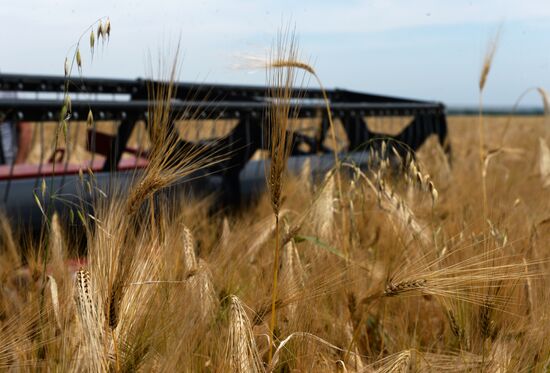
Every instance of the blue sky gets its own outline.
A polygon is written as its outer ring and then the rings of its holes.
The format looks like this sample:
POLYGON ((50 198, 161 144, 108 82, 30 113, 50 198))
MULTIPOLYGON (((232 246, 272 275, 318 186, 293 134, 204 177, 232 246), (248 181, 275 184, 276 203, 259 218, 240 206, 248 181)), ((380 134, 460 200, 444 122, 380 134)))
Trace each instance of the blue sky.
MULTIPOLYGON (((187 81, 204 81, 252 84, 263 84, 265 73, 248 67, 246 56, 264 57, 278 29, 289 22, 295 25, 304 58, 312 63, 326 86, 346 88, 384 94, 442 101, 450 105, 475 105, 478 100, 477 81, 488 42, 501 27, 500 40, 484 98, 487 105, 512 105, 518 96, 528 87, 539 86, 550 90, 550 0, 513 1, 507 0, 463 1, 426 0, 316 1, 268 1, 250 0, 215 1, 159 0, 155 1, 109 0, 80 1, 68 0, 20 0, 1 5, 0 71, 14 73, 62 74, 64 58, 69 48, 89 25, 102 16, 110 16, 113 31, 109 45, 99 49, 92 62, 86 46, 82 48, 85 75, 133 78, 151 75, 146 56, 170 55, 177 41, 181 41, 183 61, 180 79, 187 81)), ((531 94, 524 99, 526 105, 542 105, 536 94, 531 94)))

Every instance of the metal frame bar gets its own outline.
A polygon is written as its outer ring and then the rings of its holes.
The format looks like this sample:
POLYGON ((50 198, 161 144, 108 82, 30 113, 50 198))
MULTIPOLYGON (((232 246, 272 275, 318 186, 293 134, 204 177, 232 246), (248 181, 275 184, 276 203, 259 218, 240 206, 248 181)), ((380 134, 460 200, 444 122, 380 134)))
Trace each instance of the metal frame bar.
MULTIPOLYGON (((169 104, 174 118, 198 120, 219 119, 239 119, 238 124, 228 135, 210 143, 197 143, 191 145, 211 147, 215 151, 222 149, 229 151, 229 159, 212 167, 207 173, 221 173, 224 183, 223 204, 240 203, 233 198, 240 195, 239 174, 257 149, 265 148, 264 139, 264 119, 271 103, 266 87, 256 86, 184 83, 176 82, 176 96, 169 104)), ((76 78, 69 84, 64 77, 32 75, 0 74, 0 91, 63 94, 67 88, 73 94, 71 120, 84 122, 91 109, 95 121, 121 120, 116 137, 110 144, 110 150, 103 167, 103 171, 112 172, 116 170, 129 138, 137 121, 146 118, 151 106, 147 99, 149 91, 162 82, 142 79, 131 80, 92 78, 76 78), (112 99, 80 99, 78 94, 113 94, 112 99), (116 95, 127 95, 123 101, 116 95)), ((333 119, 340 119, 349 141, 349 151, 364 151, 369 146, 376 146, 382 139, 405 143, 415 151, 431 133, 437 133, 441 142, 446 136, 445 106, 440 103, 369 94, 339 89, 326 90, 333 119), (364 118, 391 116, 413 116, 412 122, 397 137, 370 131, 364 118), (430 120, 430 134, 417 127, 426 123, 430 120)), ((292 155, 311 155, 331 152, 322 145, 328 131, 328 121, 322 91, 318 89, 299 90, 291 100, 298 118, 308 118, 321 117, 319 136, 315 138, 298 133, 291 134, 295 146, 292 155), (310 150, 305 152, 298 149, 300 143, 305 143, 310 150)), ((37 94, 35 99, 0 99, 0 112, 13 121, 58 121, 63 101, 59 99, 43 99, 37 94)), ((180 146, 190 146, 189 142, 181 140, 180 146)))

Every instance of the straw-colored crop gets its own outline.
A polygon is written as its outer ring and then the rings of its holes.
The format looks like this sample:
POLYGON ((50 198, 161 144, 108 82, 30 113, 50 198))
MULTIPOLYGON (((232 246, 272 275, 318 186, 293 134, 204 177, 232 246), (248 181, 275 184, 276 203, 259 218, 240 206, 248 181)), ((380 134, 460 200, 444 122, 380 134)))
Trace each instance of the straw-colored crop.
POLYGON ((230 296, 229 301, 229 331, 226 356, 230 371, 238 373, 253 373, 262 371, 258 352, 253 334, 251 325, 249 320, 239 298, 235 296, 230 296))

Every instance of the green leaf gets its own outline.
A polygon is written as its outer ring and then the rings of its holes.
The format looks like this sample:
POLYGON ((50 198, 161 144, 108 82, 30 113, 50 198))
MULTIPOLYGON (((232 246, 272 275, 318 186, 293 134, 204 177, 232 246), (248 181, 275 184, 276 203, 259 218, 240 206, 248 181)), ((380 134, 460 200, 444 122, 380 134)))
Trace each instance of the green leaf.
POLYGON ((83 224, 85 227, 86 225, 86 220, 84 216, 80 210, 77 210, 77 215, 83 224))
POLYGON ((67 115, 68 111, 68 109, 66 103, 64 103, 60 111, 60 121, 64 121, 67 115))
POLYGON ((300 243, 306 241, 307 241, 321 248, 326 250, 335 255, 343 259, 347 259, 346 258, 342 252, 325 242, 321 240, 317 237, 312 236, 308 236, 296 235, 294 239, 296 243, 300 243))

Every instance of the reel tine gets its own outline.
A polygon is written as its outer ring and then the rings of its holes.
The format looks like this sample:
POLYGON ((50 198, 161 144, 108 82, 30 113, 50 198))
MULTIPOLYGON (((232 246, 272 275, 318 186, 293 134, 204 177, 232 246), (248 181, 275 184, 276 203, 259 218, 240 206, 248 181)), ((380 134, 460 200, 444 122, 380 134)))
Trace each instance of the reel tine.
MULTIPOLYGON (((10 141, 11 149, 4 149, 4 159, 5 163, 10 165, 9 176, 10 176, 6 185, 4 196, 4 203, 7 203, 9 196, 14 172, 15 160, 17 153, 16 130, 16 121, 11 121, 6 124, 10 127, 11 133, 10 141)), ((7 143, 2 144, 6 145, 7 143)))
POLYGON ((91 154, 91 162, 90 167, 94 164, 97 148, 96 150, 97 134, 97 124, 95 120, 92 121, 91 138, 91 142, 90 146, 91 154))

